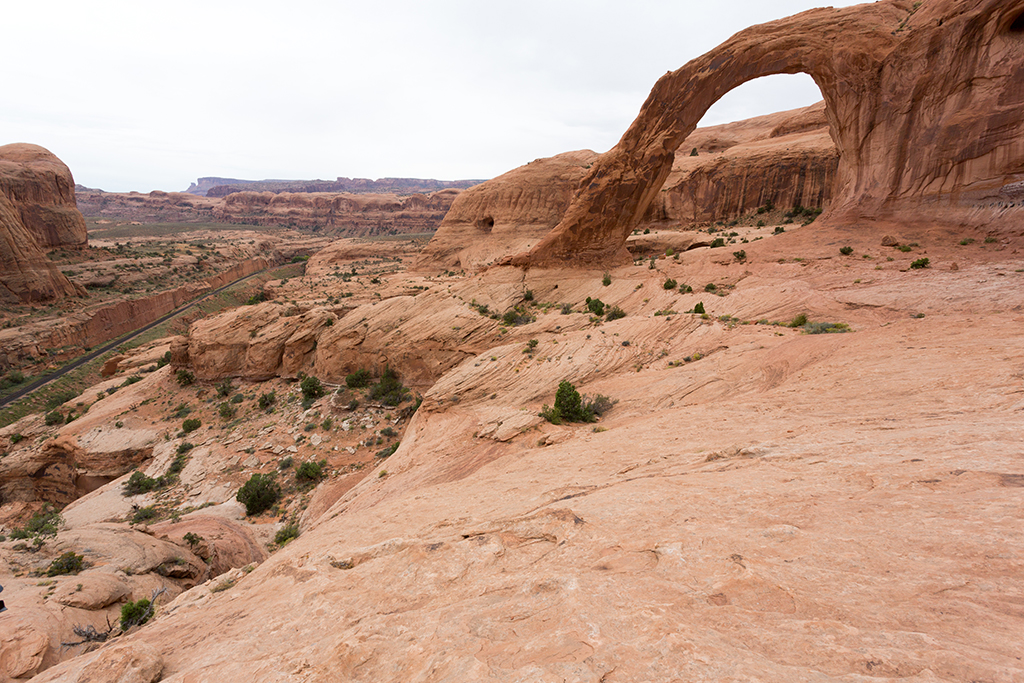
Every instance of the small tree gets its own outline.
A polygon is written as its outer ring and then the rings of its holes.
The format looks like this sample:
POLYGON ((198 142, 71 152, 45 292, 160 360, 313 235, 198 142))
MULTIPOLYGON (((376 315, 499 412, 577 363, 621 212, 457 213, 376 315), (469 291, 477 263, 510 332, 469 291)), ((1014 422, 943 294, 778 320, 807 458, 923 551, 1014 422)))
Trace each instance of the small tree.
POLYGON ((151 601, 145 597, 135 602, 129 601, 122 606, 121 611, 120 624, 122 631, 126 631, 135 626, 145 623, 153 615, 153 609, 151 601))
POLYGON ((307 376, 301 380, 300 386, 304 399, 308 400, 312 400, 324 396, 324 389, 319 379, 314 376, 307 376))
POLYGON ((371 378, 371 374, 366 370, 361 368, 346 376, 346 384, 348 388, 363 388, 369 385, 371 378))
POLYGON ((281 493, 278 485, 272 476, 258 473, 253 475, 240 489, 235 498, 246 507, 246 514, 250 516, 258 514, 270 508, 279 500, 281 493))

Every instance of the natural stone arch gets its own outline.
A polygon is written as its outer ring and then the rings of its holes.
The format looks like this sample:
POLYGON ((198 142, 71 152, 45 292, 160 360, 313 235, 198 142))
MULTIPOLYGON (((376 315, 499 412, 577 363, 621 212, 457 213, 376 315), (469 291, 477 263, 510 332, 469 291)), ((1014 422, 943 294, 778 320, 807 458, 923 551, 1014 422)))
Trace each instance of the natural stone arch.
POLYGON ((616 146, 599 158, 582 182, 560 223, 535 247, 504 262, 522 266, 574 263, 589 264, 628 260, 624 242, 670 173, 675 151, 713 103, 740 84, 766 75, 803 72, 811 76, 823 93, 832 136, 840 155, 831 215, 880 217, 896 206, 960 197, 965 190, 982 199, 1024 175, 1024 150, 1016 141, 1024 130, 1024 45, 1019 29, 1024 0, 932 0, 924 5, 906 0, 886 0, 868 5, 817 9, 741 31, 719 47, 659 79, 638 116, 616 146), (975 78, 995 82, 996 87, 972 88, 975 78), (985 157, 988 169, 971 168, 968 162, 985 157), (976 113, 973 121, 958 120, 966 110, 976 113))

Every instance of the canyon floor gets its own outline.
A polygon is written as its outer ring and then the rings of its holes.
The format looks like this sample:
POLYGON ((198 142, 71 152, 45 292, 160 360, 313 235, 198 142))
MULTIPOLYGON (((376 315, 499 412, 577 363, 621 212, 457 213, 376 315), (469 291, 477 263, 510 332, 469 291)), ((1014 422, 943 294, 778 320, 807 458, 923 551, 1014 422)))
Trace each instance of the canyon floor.
MULTIPOLYGON (((144 372, 175 345, 164 339, 117 362, 117 375, 64 405, 90 409, 69 424, 46 426, 40 413, 0 430, 7 474, 61 451, 85 468, 106 458, 134 458, 150 477, 165 472, 186 439, 194 445, 175 485, 135 500, 120 493, 129 474, 108 475, 63 509, 63 527, 34 546, 11 539, 0 543, 0 581, 5 585, 0 674, 14 680, 61 681, 467 681, 864 681, 1008 681, 1023 680, 1024 462, 1021 451, 1024 404, 1024 234, 811 225, 744 227, 722 248, 699 247, 600 271, 492 268, 478 274, 415 271, 349 241, 312 256, 303 277, 265 285, 270 301, 191 326, 189 362, 144 372), (236 377, 227 396, 216 396, 227 370, 229 339, 243 339, 247 359, 281 326, 308 331, 313 344, 273 378, 236 377), (537 416, 562 380, 616 402, 596 423, 554 425, 537 416), (105 642, 68 646, 75 625, 115 622, 121 604, 163 588, 153 620, 105 642), (409 401, 388 408, 343 385, 359 361, 372 370, 391 362, 411 389, 409 401), (251 474, 276 472, 287 497, 273 512, 248 518, 233 494, 251 474), (291 454, 295 462, 326 460, 326 479, 304 491, 280 463, 291 454), (69 549, 91 564, 78 575, 38 576, 69 549), (319 377, 331 391, 302 406, 297 371, 319 377), (814 334, 788 324, 802 314, 811 323, 844 323, 846 333, 814 334), (624 310, 626 317, 609 321, 587 311, 587 296, 624 310), (526 324, 505 324, 479 312, 520 307, 526 324), (203 423, 194 433, 180 434, 181 403, 203 423), (280 545, 273 538, 290 521, 302 534, 280 545), (150 504, 165 521, 129 519, 150 504), (183 539, 190 528, 207 541, 197 550, 183 539), (186 387, 175 380, 182 368, 200 378, 186 387), (270 413, 257 404, 271 390, 278 400, 270 413), (363 260, 358 286, 349 268, 363 260), (219 402, 239 411, 223 418, 219 402)), ((708 236, 654 233, 632 239, 692 245, 708 236)), ((53 469, 53 489, 26 475, 38 493, 70 495, 53 469)), ((5 503, 10 520, 41 506, 5 503)))

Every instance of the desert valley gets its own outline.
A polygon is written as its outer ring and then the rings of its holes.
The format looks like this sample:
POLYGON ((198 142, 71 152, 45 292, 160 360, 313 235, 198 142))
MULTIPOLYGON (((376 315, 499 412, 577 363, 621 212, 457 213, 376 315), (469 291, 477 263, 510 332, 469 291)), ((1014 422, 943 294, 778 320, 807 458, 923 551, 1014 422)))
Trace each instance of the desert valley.
POLYGON ((43 146, 18 141, 0 147, 0 594, 0 682, 399 681, 1022 681, 1024 673, 1024 0, 883 0, 871 4, 813 10, 750 28, 658 80, 634 122, 609 152, 567 151, 483 180, 246 181, 203 177, 186 192, 116 193, 76 186, 71 168, 43 146), (763 75, 798 72, 813 76, 824 102, 727 124, 697 128, 706 110, 729 90, 763 75))

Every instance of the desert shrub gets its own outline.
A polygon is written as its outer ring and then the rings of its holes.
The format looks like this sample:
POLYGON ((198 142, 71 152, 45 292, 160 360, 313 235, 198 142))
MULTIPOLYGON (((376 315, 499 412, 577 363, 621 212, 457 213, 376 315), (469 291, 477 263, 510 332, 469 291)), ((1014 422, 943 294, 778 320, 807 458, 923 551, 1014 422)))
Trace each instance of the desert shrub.
POLYGON ((132 517, 131 522, 133 524, 138 524, 158 517, 158 512, 154 506, 148 506, 136 509, 132 517))
POLYGON ((286 456, 279 461, 278 466, 279 470, 286 470, 291 468, 294 463, 294 459, 290 456, 286 456))
POLYGON ((840 249, 840 253, 843 255, 849 255, 853 253, 853 248, 849 246, 845 246, 841 248, 840 249))
POLYGON ((355 389, 356 388, 363 388, 369 385, 371 380, 371 374, 366 370, 361 368, 347 375, 345 380, 347 387, 355 389))
POLYGON ((571 304, 567 303, 563 303, 560 308, 560 313, 565 315, 573 313, 571 304))
POLYGON ((604 286, 608 286, 611 284, 612 280, 610 274, 607 272, 605 272, 602 278, 602 285, 604 286))
POLYGON ((65 416, 59 411, 55 410, 46 414, 45 419, 45 424, 48 426, 52 426, 65 423, 65 416))
POLYGON ((534 300, 534 295, 532 290, 526 289, 523 295, 523 299, 526 303, 534 300))
POLYGON ((842 323, 813 322, 808 322, 803 327, 804 333, 809 334, 843 333, 850 331, 849 325, 842 323))
POLYGON ((161 482, 157 479, 149 477, 139 470, 135 470, 132 474, 128 481, 123 484, 122 491, 122 495, 127 496, 131 496, 140 495, 155 490, 160 486, 161 482))
POLYGON ((274 543, 280 546, 283 546, 300 535, 298 524, 294 522, 292 522, 283 527, 275 533, 274 543))
POLYGON ((380 431, 381 435, 389 438, 397 436, 397 432, 391 427, 386 427, 380 431))
POLYGON ((243 395, 239 393, 231 397, 230 402, 232 404, 237 404, 241 403, 245 399, 243 395))
POLYGON ((227 378, 217 385, 216 389, 218 396, 222 397, 226 397, 230 396, 233 390, 231 379, 227 378))
POLYGON ((302 486, 315 484, 324 478, 324 468, 326 465, 326 460, 318 462, 310 461, 303 462, 296 470, 295 477, 297 483, 302 486))
POLYGON ((356 410, 360 404, 357 399, 352 399, 346 406, 347 410, 352 411, 356 410))
POLYGON ((183 536, 183 540, 189 545, 192 550, 195 550, 198 546, 200 542, 204 540, 203 537, 193 532, 188 532, 183 536))
POLYGON ((788 326, 793 328, 802 327, 807 324, 808 320, 806 314, 800 314, 795 316, 788 326))
POLYGON ((396 406, 400 404, 406 397, 409 390, 403 386, 396 371, 386 366, 379 382, 371 387, 368 395, 371 400, 378 400, 385 405, 396 406))
POLYGON ((258 473, 253 475, 239 490, 235 498, 246 507, 246 514, 250 516, 258 514, 268 509, 278 501, 281 495, 280 488, 272 476, 258 473))
POLYGON ((594 415, 602 415, 609 411, 618 402, 602 394, 598 394, 592 397, 586 396, 583 397, 583 403, 584 411, 594 415))
POLYGON ((222 402, 218 407, 218 411, 221 418, 225 420, 228 420, 235 416, 236 410, 231 404, 227 402, 222 402))
POLYGON ((601 300, 588 297, 586 300, 586 304, 589 311, 596 316, 600 317, 604 315, 605 304, 601 300))
POLYGON ((184 419, 191 412, 192 408, 183 402, 176 407, 175 411, 172 416, 172 417, 180 419, 184 419))
POLYGON ((201 427, 201 420, 197 418, 190 418, 183 421, 182 428, 182 432, 189 433, 195 431, 201 427))
POLYGON ((120 386, 122 387, 129 386, 142 380, 141 375, 132 375, 125 379, 125 380, 120 386))
POLYGON ((167 351, 159 360, 157 363, 157 368, 161 368, 165 366, 170 363, 171 357, 171 352, 167 351))
POLYGON ((48 504, 39 512, 32 516, 24 526, 11 532, 10 536, 14 539, 26 539, 30 537, 54 536, 63 522, 61 514, 48 504))
POLYGON ((614 306, 607 312, 606 316, 606 320, 610 321, 622 318, 626 316, 626 313, 620 307, 614 306))
POLYGON ((732 253, 737 260, 742 261, 746 259, 746 254, 745 250, 739 250, 732 253))
POLYGON ((325 431, 329 431, 333 426, 333 419, 329 417, 324 419, 321 423, 321 429, 325 431))
MULTIPOLYGON (((785 228, 781 226, 776 226, 774 229, 774 234, 780 234, 785 232, 785 228)), ((793 222, 789 219, 786 219, 791 222, 793 222)))
POLYGON ((182 368, 176 372, 176 380, 179 385, 183 387, 191 385, 195 382, 195 378, 194 374, 186 369, 182 368))
POLYGON ((304 398, 308 400, 311 399, 315 399, 323 396, 325 392, 320 380, 314 376, 305 376, 300 383, 300 388, 304 398))
POLYGON ((900 251, 904 253, 908 253, 908 252, 912 251, 912 247, 908 245, 898 245, 897 248, 900 251))
POLYGON ((925 257, 914 261, 910 264, 910 268, 915 269, 922 269, 928 267, 930 262, 929 258, 925 257))
POLYGON ((553 408, 549 408, 546 404, 540 414, 554 424, 558 424, 562 421, 575 422, 593 422, 595 418, 592 409, 585 405, 578 391, 570 382, 564 380, 560 382, 557 392, 553 408))
POLYGON ((516 306, 505 312, 502 318, 502 324, 509 326, 517 326, 527 324, 536 320, 533 316, 521 306, 516 306))
POLYGON ((694 306, 693 313, 698 314, 705 314, 705 310, 704 306, 702 302, 699 302, 694 306))
POLYGON ((382 449, 376 453, 376 457, 381 459, 386 458, 390 456, 396 452, 401 442, 397 442, 393 444, 382 449))
POLYGON ((47 400, 45 405, 47 410, 53 410, 78 396, 78 392, 71 390, 64 390, 54 394, 49 398, 47 400))
POLYGON ((276 392, 272 392, 261 394, 258 400, 258 404, 260 408, 265 410, 271 407, 276 401, 276 392))
POLYGON ((72 551, 69 551, 64 553, 59 557, 51 562, 46 571, 46 575, 51 577, 59 575, 78 574, 84 567, 84 555, 79 555, 72 551))
POLYGON ((143 598, 135 602, 129 601, 121 606, 120 624, 122 631, 126 631, 135 626, 143 624, 153 615, 153 606, 149 599, 143 598))
POLYGON ((676 280, 670 278, 665 280, 663 284, 663 288, 667 290, 671 290, 676 288, 678 284, 676 280))
POLYGON ((24 436, 20 433, 15 433, 10 435, 10 442, 13 444, 17 444, 23 440, 24 436))

